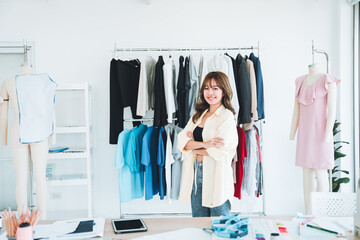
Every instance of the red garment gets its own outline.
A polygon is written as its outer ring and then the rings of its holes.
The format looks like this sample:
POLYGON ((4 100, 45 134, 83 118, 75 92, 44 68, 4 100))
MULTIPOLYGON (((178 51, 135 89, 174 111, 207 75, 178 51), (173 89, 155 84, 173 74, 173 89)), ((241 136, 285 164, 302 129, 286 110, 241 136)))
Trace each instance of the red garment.
POLYGON ((233 195, 239 199, 241 199, 241 190, 243 175, 243 163, 244 159, 247 155, 246 148, 245 134, 242 128, 238 126, 237 127, 238 137, 237 156, 238 159, 236 163, 236 182, 234 185, 235 190, 233 195))

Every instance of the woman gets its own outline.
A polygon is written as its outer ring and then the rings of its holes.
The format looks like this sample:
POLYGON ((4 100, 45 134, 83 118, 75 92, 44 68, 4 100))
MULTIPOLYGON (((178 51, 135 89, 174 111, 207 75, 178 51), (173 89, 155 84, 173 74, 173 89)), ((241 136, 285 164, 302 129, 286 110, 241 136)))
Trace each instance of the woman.
POLYGON ((206 75, 200 90, 197 102, 195 106, 195 112, 183 131, 178 134, 178 147, 182 152, 183 165, 181 185, 179 200, 188 204, 191 198, 192 217, 203 217, 212 216, 229 215, 230 211, 230 201, 234 193, 233 177, 231 163, 235 153, 238 141, 235 119, 234 116, 235 112, 231 105, 232 91, 227 76, 221 72, 211 72, 206 75))

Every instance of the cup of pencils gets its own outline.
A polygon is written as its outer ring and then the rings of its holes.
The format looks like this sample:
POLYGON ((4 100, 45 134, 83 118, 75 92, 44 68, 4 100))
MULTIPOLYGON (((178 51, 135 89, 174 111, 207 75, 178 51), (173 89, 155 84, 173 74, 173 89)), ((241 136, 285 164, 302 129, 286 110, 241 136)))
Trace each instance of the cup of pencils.
POLYGON ((30 215, 30 213, 29 209, 27 209, 23 211, 18 212, 19 217, 18 221, 14 212, 13 213, 9 207, 9 211, 5 210, 2 214, 1 216, 3 221, 3 225, 6 229, 7 233, 7 238, 13 240, 13 239, 22 240, 32 240, 33 238, 33 228, 37 223, 39 219, 40 215, 40 214, 38 210, 32 211, 30 215))

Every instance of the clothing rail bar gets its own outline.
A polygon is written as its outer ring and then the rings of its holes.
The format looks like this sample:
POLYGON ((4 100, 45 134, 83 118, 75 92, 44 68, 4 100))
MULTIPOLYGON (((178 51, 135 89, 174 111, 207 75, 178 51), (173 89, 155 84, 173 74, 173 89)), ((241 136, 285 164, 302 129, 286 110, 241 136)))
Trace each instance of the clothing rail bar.
POLYGON ((251 47, 247 47, 229 48, 116 48, 115 50, 119 52, 129 51, 134 52, 154 51, 158 51, 160 52, 165 51, 163 52, 170 51, 205 51, 228 50, 256 50, 260 48, 252 46, 251 47))
MULTIPOLYGON (((153 118, 144 118, 140 119, 125 119, 124 122, 130 122, 145 121, 152 121, 155 119, 153 118)), ((177 119, 178 118, 173 118, 173 121, 176 121, 177 119)))
MULTIPOLYGON (((23 50, 24 46, 19 46, 21 45, 15 46, 6 46, 2 45, 1 47, 0 45, 0 48, 22 48, 23 50)), ((27 45, 27 50, 30 50, 31 48, 31 46, 27 45)))
POLYGON ((114 49, 111 51, 116 55, 118 51, 119 52, 170 52, 181 51, 179 52, 192 51, 215 51, 219 50, 221 51, 248 50, 257 50, 258 52, 258 57, 260 57, 260 43, 258 40, 257 45, 258 46, 242 47, 233 47, 227 48, 229 47, 224 47, 216 48, 218 47, 210 48, 119 48, 118 49, 116 41, 114 44, 114 49))

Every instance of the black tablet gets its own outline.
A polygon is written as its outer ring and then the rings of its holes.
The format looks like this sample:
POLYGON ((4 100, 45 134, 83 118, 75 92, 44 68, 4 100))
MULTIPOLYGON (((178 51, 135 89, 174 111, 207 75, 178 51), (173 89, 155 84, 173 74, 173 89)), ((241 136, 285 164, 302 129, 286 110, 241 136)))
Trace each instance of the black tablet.
POLYGON ((120 233, 139 232, 143 231, 147 231, 147 228, 145 224, 141 218, 138 218, 134 219, 117 219, 112 220, 112 224, 114 229, 114 232, 118 234, 120 233))

